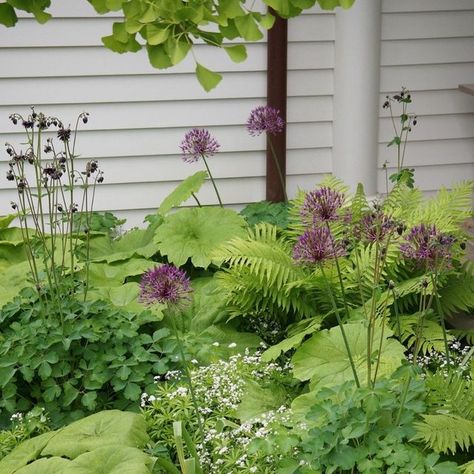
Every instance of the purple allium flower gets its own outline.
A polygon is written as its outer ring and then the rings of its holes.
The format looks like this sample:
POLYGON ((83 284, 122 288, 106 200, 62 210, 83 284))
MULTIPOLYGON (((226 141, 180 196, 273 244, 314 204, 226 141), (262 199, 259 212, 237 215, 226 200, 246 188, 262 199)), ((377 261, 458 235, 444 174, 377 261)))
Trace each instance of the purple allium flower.
POLYGON ((440 264, 444 263, 451 258, 451 248, 455 241, 454 237, 449 235, 443 234, 437 230, 435 225, 428 226, 423 224, 413 227, 405 238, 406 242, 400 246, 400 250, 404 257, 415 261, 419 263, 425 263, 429 268, 433 268, 440 264))
POLYGON ((305 233, 301 235, 293 249, 293 256, 294 260, 304 263, 318 263, 325 260, 345 255, 345 248, 339 243, 333 241, 329 230, 325 227, 316 227, 306 231, 305 233))
POLYGON ((189 163, 198 161, 200 157, 204 156, 208 157, 214 155, 219 150, 220 146, 216 139, 212 137, 208 130, 195 128, 186 133, 185 136, 180 145, 181 150, 183 154, 182 159, 189 163))
POLYGON ((339 211, 344 202, 344 195, 328 187, 322 187, 318 189, 307 193, 300 213, 304 223, 311 225, 318 225, 325 222, 339 220, 341 217, 338 211, 339 211))
POLYGON ((280 117, 278 109, 268 106, 259 106, 252 110, 247 122, 247 129, 252 136, 257 136, 264 132, 267 132, 273 135, 275 135, 283 131, 284 125, 284 120, 280 117))
POLYGON ((358 226, 356 226, 354 233, 357 238, 363 240, 371 242, 382 242, 396 227, 396 223, 388 216, 382 212, 379 211, 370 213, 363 216, 358 226))
POLYGON ((144 274, 140 283, 140 293, 139 300, 147 305, 151 305, 157 303, 166 304, 170 306, 178 307, 184 305, 189 302, 192 290, 190 286, 190 280, 182 270, 172 265, 164 264, 159 267, 155 267, 144 274))

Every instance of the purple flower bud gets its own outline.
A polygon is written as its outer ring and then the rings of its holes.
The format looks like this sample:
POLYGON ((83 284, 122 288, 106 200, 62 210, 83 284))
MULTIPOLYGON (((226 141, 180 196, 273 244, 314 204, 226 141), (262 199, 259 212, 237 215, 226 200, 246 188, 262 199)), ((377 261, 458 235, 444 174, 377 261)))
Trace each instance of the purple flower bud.
POLYGON ((275 135, 282 132, 284 128, 285 122, 280 116, 278 110, 270 106, 259 106, 252 110, 246 125, 248 132, 253 136, 257 136, 264 132, 266 132, 275 135))
POLYGON ((194 128, 185 134, 185 136, 180 145, 183 156, 182 157, 184 161, 190 163, 198 161, 200 157, 204 156, 207 157, 214 155, 219 150, 220 146, 216 139, 205 129, 194 128))

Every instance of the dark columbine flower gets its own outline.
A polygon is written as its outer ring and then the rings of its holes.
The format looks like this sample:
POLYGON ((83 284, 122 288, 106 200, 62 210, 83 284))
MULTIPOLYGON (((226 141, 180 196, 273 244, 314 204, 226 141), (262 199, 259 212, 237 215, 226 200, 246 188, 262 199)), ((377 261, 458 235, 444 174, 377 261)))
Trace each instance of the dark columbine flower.
POLYGON ((178 307, 187 303, 190 299, 190 294, 192 290, 190 286, 190 280, 182 270, 172 265, 165 264, 158 267, 156 267, 146 272, 143 276, 140 285, 140 294, 139 298, 141 302, 150 305, 157 303, 166 304, 172 307, 178 307))
POLYGON ((186 133, 186 134, 180 145, 181 150, 183 154, 182 159, 189 163, 198 161, 200 157, 204 156, 206 157, 214 155, 219 150, 220 146, 216 139, 205 129, 195 128, 186 133))
POLYGON ((62 127, 58 130, 57 135, 60 141, 66 142, 69 141, 71 133, 71 132, 70 128, 66 128, 62 127))
POLYGON ((267 132, 273 135, 275 135, 283 131, 284 125, 284 120, 280 117, 278 109, 268 106, 259 106, 252 110, 246 125, 247 129, 252 136, 257 136, 264 132, 267 132))
POLYGON ((300 236, 296 244, 293 249, 293 256, 294 260, 304 263, 319 263, 325 260, 345 255, 345 248, 339 243, 333 241, 329 230, 325 227, 318 227, 307 230, 304 234, 300 236))
POLYGON ((339 211, 344 202, 344 195, 328 187, 323 187, 307 193, 302 207, 300 213, 304 223, 318 225, 325 222, 338 220, 341 218, 339 211))
POLYGON ((442 263, 447 259, 451 259, 451 248, 455 241, 454 237, 449 235, 443 234, 437 230, 435 225, 427 225, 421 224, 418 226, 413 227, 405 238, 406 242, 400 246, 401 252, 405 258, 413 260, 419 263, 425 263, 428 267, 433 268, 442 263))
POLYGON ((355 235, 357 238, 365 240, 369 242, 382 242, 396 227, 396 223, 387 215, 380 211, 377 211, 370 213, 363 216, 359 224, 355 229, 355 235))

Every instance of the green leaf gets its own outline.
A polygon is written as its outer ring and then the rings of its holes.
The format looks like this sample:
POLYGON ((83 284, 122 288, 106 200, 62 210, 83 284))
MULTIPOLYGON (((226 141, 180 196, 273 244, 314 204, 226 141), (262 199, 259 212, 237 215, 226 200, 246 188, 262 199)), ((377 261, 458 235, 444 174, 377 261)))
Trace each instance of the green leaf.
POLYGON ((145 31, 146 33, 146 40, 149 45, 156 45, 164 43, 168 39, 170 32, 170 28, 161 28, 153 24, 148 24, 145 31))
POLYGON ((323 10, 332 10, 337 7, 340 6, 345 9, 346 9, 350 8, 353 4, 355 0, 318 0, 318 2, 323 10))
POLYGON ((18 19, 15 11, 13 7, 10 5, 6 3, 1 3, 0 6, 0 24, 2 24, 7 27, 12 27, 17 23, 18 19))
POLYGON ((157 212, 163 216, 169 212, 173 208, 178 206, 190 198, 192 194, 198 192, 208 176, 207 171, 199 171, 183 180, 164 200, 163 200, 157 212))
POLYGON ((4 229, 8 227, 12 221, 16 218, 16 216, 15 214, 11 214, 3 217, 0 217, 0 229, 4 229))
POLYGON ((211 255, 217 246, 226 242, 233 238, 245 236, 245 220, 234 211, 217 207, 210 207, 206 208, 195 208, 183 209, 166 217, 162 225, 156 230, 155 241, 161 254, 167 256, 168 260, 178 266, 183 265, 190 258, 192 263, 196 267, 207 268, 211 263, 211 255))
POLYGON ((263 28, 267 29, 267 30, 272 28, 275 22, 275 18, 272 14, 268 13, 267 14, 262 16, 259 21, 259 23, 263 28))
POLYGON ((227 46, 223 48, 232 60, 233 61, 237 63, 244 61, 247 59, 247 53, 246 49, 244 45, 237 45, 233 46, 227 46))
POLYGON ((244 14, 245 13, 241 6, 241 0, 220 0, 218 3, 218 9, 221 14, 225 17, 231 19, 244 14))
POLYGON ((60 457, 55 457, 51 458, 42 458, 37 460, 32 463, 27 465, 15 472, 15 474, 41 474, 62 473, 71 472, 66 469, 72 465, 71 461, 60 457))
POLYGON ((47 379, 51 376, 52 370, 52 369, 49 363, 45 361, 43 361, 40 366, 38 372, 38 373, 42 380, 46 380, 47 379))
POLYGON ((252 15, 248 14, 247 15, 234 18, 235 25, 241 36, 243 38, 247 41, 257 41, 263 38, 263 35, 258 26, 252 15))
POLYGON ((97 392, 95 391, 91 391, 84 394, 81 399, 81 403, 87 408, 92 411, 96 406, 97 392))
POLYGON ((147 51, 149 60, 152 66, 159 69, 163 69, 173 66, 170 58, 166 52, 163 45, 159 45, 153 46, 147 44, 147 51))
POLYGON ((0 388, 4 388, 10 381, 12 379, 16 372, 16 368, 13 366, 8 367, 0 368, 0 388))
POLYGON ((105 46, 109 49, 120 54, 127 52, 138 52, 141 48, 141 46, 131 35, 126 43, 120 41, 113 35, 108 36, 101 37, 105 46))
POLYGON ((195 70, 198 80, 203 88, 208 92, 214 88, 219 84, 222 79, 222 75, 215 72, 211 71, 200 64, 196 62, 196 68, 195 70))
POLYGON ((122 8, 123 0, 105 0, 105 4, 108 9, 112 11, 117 11, 121 9, 122 8))
POLYGON ((70 405, 79 395, 80 393, 70 382, 66 382, 63 386, 63 406, 66 407, 70 405))
POLYGON ((192 46, 191 42, 184 39, 177 39, 173 37, 169 37, 164 44, 165 50, 173 66, 182 61, 190 50, 192 46))
MULTIPOLYGON (((300 380, 311 380, 311 387, 333 386, 353 379, 349 358, 345 347, 340 328, 338 326, 315 334, 298 349, 292 359, 294 366, 294 376, 300 380)), ((374 329, 374 345, 378 349, 380 338, 383 337, 383 342, 380 364, 378 371, 378 377, 391 374, 399 367, 404 357, 405 347, 394 339, 388 339, 393 335, 389 328, 384 328, 383 336, 379 325, 374 329)), ((345 324, 344 326, 359 380, 365 381, 367 377, 367 330, 363 321, 355 323, 345 324)), ((376 354, 375 349, 372 355, 372 373, 375 368, 376 354)))
POLYGON ((130 400, 135 401, 139 399, 141 394, 141 390, 139 386, 137 384, 133 383, 128 383, 126 387, 125 386, 124 394, 125 398, 126 398, 130 400))

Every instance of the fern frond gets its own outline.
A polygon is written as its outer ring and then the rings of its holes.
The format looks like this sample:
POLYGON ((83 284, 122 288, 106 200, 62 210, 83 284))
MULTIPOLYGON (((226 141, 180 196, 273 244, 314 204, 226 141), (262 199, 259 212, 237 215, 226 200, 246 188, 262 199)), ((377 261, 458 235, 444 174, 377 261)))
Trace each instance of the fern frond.
POLYGON ((467 219, 472 216, 472 202, 473 182, 469 181, 465 181, 456 185, 450 190, 443 188, 439 191, 435 197, 426 201, 423 205, 419 206, 411 213, 407 222, 408 226, 424 223, 434 224, 441 232, 453 234, 458 236, 462 233, 461 228, 461 224, 467 219))
POLYGON ((460 466, 461 472, 464 474, 474 474, 474 460, 460 466))
POLYGON ((474 397, 473 382, 455 373, 447 377, 441 372, 427 375, 426 380, 427 396, 426 401, 430 412, 437 413, 445 413, 460 416, 474 422, 474 397))
POLYGON ((286 316, 291 312, 297 313, 301 317, 308 316, 314 313, 314 308, 309 296, 303 287, 291 283, 303 280, 307 277, 308 273, 303 267, 295 265, 291 256, 291 245, 284 239, 279 237, 275 226, 262 222, 249 232, 248 239, 238 238, 225 244, 215 251, 214 257, 229 267, 215 275, 229 305, 233 307, 235 312, 242 314, 251 314, 255 312, 266 311, 286 316))
POLYGON ((409 188, 403 183, 397 183, 384 201, 383 205, 383 209, 386 214, 392 216, 392 218, 398 219, 405 221, 407 216, 409 216, 420 204, 422 200, 422 192, 416 188, 409 188))
POLYGON ((438 414, 436 415, 423 415, 423 422, 418 422, 414 423, 417 433, 414 439, 421 440, 425 442, 430 448, 437 452, 446 453, 450 452, 453 454, 459 449, 467 451, 470 447, 474 445, 474 422, 458 416, 449 414, 438 414))
POLYGON ((440 299, 441 305, 445 314, 448 315, 463 311, 468 311, 474 307, 474 272, 471 264, 469 263, 464 264, 459 273, 450 275, 440 291, 440 299))

